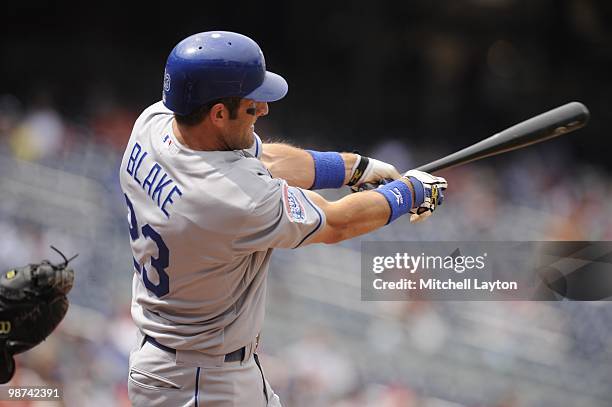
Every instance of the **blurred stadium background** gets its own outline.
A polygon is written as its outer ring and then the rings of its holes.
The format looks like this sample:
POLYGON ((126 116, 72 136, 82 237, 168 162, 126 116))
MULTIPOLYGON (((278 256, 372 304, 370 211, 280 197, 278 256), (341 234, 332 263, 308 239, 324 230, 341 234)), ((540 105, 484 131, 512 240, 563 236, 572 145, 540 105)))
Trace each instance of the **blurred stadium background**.
MULTIPOLYGON (((612 359, 611 354, 612 308, 609 303, 447 302, 360 302, 360 241, 461 240, 612 240, 611 170, 609 124, 612 87, 612 3, 592 0, 491 0, 376 2, 359 0, 345 6, 314 2, 248 3, 161 7, 144 18, 138 6, 128 4, 93 7, 83 4, 11 2, 3 6, 0 46, 0 270, 54 256, 50 243, 70 254, 79 253, 70 311, 62 325, 41 347, 18 357, 19 369, 12 385, 50 384, 64 388, 64 406, 127 406, 127 363, 135 332, 129 314, 131 265, 124 206, 117 179, 118 165, 134 119, 148 105, 160 99, 163 67, 167 54, 177 41, 192 33, 214 29, 234 30, 252 36, 263 48, 270 70, 283 74, 291 84, 288 98, 273 105, 257 131, 265 138, 287 140, 304 147, 348 151, 356 149, 406 169, 444 155, 528 117, 574 99, 589 105, 593 118, 586 130, 530 149, 445 172, 451 186, 444 207, 426 223, 416 226, 402 220, 377 232, 336 245, 276 251, 270 272, 267 316, 261 351, 268 377, 286 406, 449 406, 612 406, 612 359)), ((326 191, 328 198, 338 198, 347 192, 326 191)), ((2 401, 0 405, 36 405, 2 401)))

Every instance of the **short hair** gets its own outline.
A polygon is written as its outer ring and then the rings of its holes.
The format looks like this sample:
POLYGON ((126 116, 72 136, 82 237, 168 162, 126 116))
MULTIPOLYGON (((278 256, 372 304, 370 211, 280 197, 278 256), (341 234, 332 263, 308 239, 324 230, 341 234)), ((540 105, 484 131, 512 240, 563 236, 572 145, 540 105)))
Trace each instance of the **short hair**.
POLYGON ((186 115, 174 114, 177 123, 187 126, 194 126, 200 123, 210 111, 214 105, 221 103, 229 110, 229 118, 233 120, 237 118, 237 111, 242 98, 238 97, 226 97, 224 98, 216 99, 198 107, 192 112, 186 115))

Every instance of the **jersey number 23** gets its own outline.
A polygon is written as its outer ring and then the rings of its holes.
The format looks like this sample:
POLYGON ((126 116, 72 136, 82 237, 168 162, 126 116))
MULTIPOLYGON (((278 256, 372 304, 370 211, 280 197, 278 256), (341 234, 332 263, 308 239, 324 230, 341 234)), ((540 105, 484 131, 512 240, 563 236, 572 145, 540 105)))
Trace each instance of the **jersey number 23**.
POLYGON ((160 234, 153 229, 149 224, 145 224, 139 231, 137 218, 132 204, 128 197, 124 194, 129 211, 129 230, 131 241, 137 241, 141 236, 146 239, 151 239, 157 245, 158 251, 158 258, 151 257, 151 265, 157 272, 159 281, 157 285, 150 281, 144 263, 141 265, 134 257, 133 261, 135 269, 139 273, 146 288, 158 297, 162 297, 169 293, 169 277, 165 269, 169 266, 169 250, 160 234))

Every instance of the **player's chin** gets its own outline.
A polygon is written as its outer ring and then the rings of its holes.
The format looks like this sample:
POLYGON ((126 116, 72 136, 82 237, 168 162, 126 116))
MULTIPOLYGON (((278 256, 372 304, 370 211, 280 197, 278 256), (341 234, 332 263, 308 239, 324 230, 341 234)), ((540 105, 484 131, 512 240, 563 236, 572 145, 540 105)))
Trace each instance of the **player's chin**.
POLYGON ((240 145, 235 149, 249 149, 254 143, 255 138, 254 133, 251 129, 250 131, 246 132, 241 138, 240 145))
POLYGON ((248 142, 248 147, 251 147, 255 141, 255 137, 254 126, 251 126, 247 131, 247 133, 245 139, 246 141, 244 142, 248 142))

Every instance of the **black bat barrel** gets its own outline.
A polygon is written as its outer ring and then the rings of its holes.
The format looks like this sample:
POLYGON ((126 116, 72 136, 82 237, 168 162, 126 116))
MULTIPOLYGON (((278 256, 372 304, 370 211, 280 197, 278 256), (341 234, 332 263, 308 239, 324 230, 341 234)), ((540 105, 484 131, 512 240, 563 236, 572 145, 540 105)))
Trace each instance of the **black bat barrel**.
POLYGON ((419 170, 431 173, 491 156, 514 150, 571 132, 586 125, 590 115, 586 106, 579 102, 571 102, 519 123, 492 136, 450 155, 417 168, 419 170))

